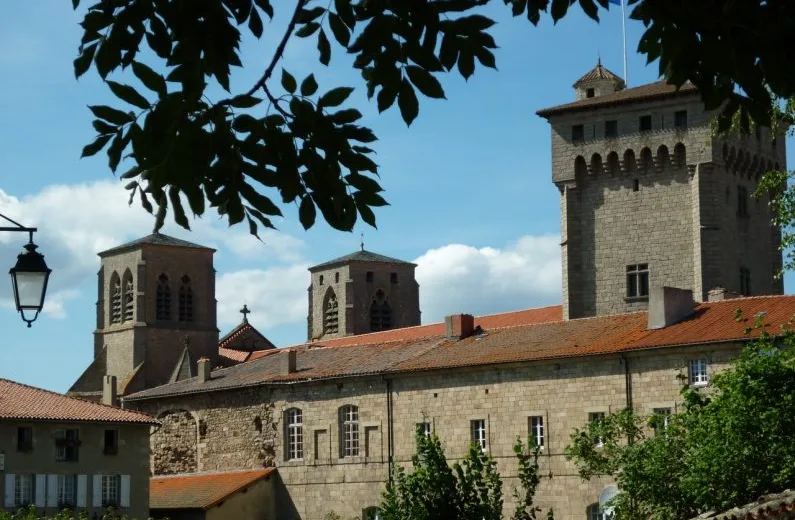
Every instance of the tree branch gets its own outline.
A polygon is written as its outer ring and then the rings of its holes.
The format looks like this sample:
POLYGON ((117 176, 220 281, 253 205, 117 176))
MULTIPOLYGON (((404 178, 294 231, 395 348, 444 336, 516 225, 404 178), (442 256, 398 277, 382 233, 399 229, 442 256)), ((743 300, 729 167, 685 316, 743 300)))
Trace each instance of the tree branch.
MULTIPOLYGON (((247 93, 248 96, 252 95, 260 88, 264 87, 266 82, 270 78, 277 63, 283 54, 287 43, 293 32, 297 23, 297 19, 307 0, 298 0, 294 12, 283 37, 276 49, 272 60, 264 72, 262 76, 247 93)), ((266 91, 266 92, 273 103, 272 95, 266 91)))
POLYGON ((272 94, 266 84, 263 84, 262 87, 267 97, 276 110, 282 114, 286 118, 292 118, 292 116, 283 109, 282 109, 277 100, 272 94))

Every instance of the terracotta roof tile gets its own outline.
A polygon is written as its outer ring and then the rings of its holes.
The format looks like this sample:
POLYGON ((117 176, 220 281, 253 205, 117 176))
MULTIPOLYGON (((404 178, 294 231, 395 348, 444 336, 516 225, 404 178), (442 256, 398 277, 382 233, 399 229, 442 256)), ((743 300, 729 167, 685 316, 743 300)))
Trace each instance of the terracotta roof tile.
POLYGON ((258 481, 273 472, 274 468, 216 473, 208 473, 155 477, 150 479, 150 509, 202 509, 206 510, 258 481))
POLYGON ((98 404, 67 396, 4 379, 0 379, 0 420, 38 420, 59 421, 158 424, 153 418, 146 414, 98 404))
POLYGON ((614 354, 637 350, 711 343, 742 341, 759 334, 746 335, 745 330, 757 315, 763 315, 772 333, 789 324, 795 314, 795 296, 768 296, 736 299, 696 305, 691 316, 662 329, 648 330, 648 313, 639 312, 564 321, 560 320, 560 306, 478 318, 475 322, 481 325, 483 332, 460 340, 445 338, 442 323, 333 340, 269 351, 260 357, 230 368, 213 371, 211 381, 200 383, 197 378, 151 389, 129 396, 131 400, 186 393, 200 392, 263 384, 278 384, 332 378, 431 370, 456 367, 614 354), (280 358, 284 350, 296 350, 297 372, 282 374, 280 358), (736 310, 741 310, 745 321, 735 320, 736 310))
POLYGON ((238 350, 219 347, 218 352, 219 357, 221 360, 228 361, 235 363, 243 362, 248 360, 252 353, 253 352, 242 351, 238 350))
POLYGON ((664 81, 656 82, 595 97, 580 100, 536 111, 537 115, 546 118, 550 116, 564 113, 599 108, 612 105, 616 105, 683 95, 692 95, 698 92, 695 86, 690 83, 686 83, 678 90, 673 86, 664 81))

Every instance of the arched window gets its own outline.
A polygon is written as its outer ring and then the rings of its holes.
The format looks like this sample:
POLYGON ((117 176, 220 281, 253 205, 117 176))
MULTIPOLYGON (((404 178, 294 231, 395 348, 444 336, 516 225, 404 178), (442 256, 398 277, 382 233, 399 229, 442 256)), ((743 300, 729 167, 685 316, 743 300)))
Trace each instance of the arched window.
POLYGON ((163 272, 158 278, 158 285, 156 291, 156 320, 171 320, 171 293, 168 276, 163 272))
POLYGON ((110 297, 110 307, 111 323, 122 323, 122 289, 121 280, 117 272, 114 271, 110 279, 109 289, 110 297))
POLYGON ((391 308, 384 292, 379 289, 376 293, 371 304, 370 311, 370 330, 375 332, 376 331, 387 330, 391 328, 391 308))
POLYGON ((355 457, 359 455, 359 414, 358 407, 353 405, 345 405, 340 410, 340 441, 341 439, 340 453, 342 457, 355 457))
MULTIPOLYGON (((674 147, 674 160, 676 167, 681 168, 686 166, 687 157, 686 154, 686 146, 682 143, 677 143, 674 147)), ((732 147, 732 152, 730 152, 730 157, 734 150, 732 147)))
POLYGON ((588 505, 587 512, 587 516, 586 520, 608 520, 606 516, 598 503, 588 505))
POLYGON ((133 321, 134 311, 134 290, 133 279, 131 271, 129 269, 125 271, 122 281, 123 292, 122 307, 122 322, 133 321))
POLYGON ((292 460, 303 459, 303 431, 302 410, 298 408, 292 408, 285 411, 285 428, 286 440, 285 444, 286 450, 286 460, 292 460))
POLYGON ((194 318, 193 295, 190 278, 185 274, 181 279, 181 283, 179 291, 179 311, 178 320, 184 322, 192 322, 194 318))
POLYGON ((333 290, 329 289, 326 294, 324 301, 324 334, 336 334, 339 330, 339 315, 338 302, 335 294, 333 290))

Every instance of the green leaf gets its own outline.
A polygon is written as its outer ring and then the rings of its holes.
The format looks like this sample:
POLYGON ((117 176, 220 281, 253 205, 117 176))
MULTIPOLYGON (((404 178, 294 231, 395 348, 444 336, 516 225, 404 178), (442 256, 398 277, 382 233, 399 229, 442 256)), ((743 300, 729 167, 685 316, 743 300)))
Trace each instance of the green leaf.
POLYGON ((142 206, 148 213, 152 214, 153 212, 153 207, 151 203, 148 198, 148 197, 143 189, 139 189, 139 193, 142 206))
POLYGON ((327 92, 319 99, 318 103, 319 107, 334 107, 340 105, 347 99, 354 89, 350 87, 338 87, 327 92))
POLYGON ((599 22, 598 10, 598 6, 595 4, 594 0, 579 0, 581 6, 586 15, 597 22, 599 22))
POLYGON ((133 87, 115 82, 116 81, 107 80, 106 82, 114 94, 120 99, 139 108, 146 109, 150 108, 151 106, 147 99, 137 92, 133 87))
POLYGON ((352 123, 363 117, 359 110, 352 108, 336 111, 331 117, 332 121, 337 124, 347 124, 352 123))
POLYGON ((122 125, 130 122, 134 120, 134 115, 106 106, 98 105, 90 106, 88 107, 94 115, 96 117, 116 125, 122 125))
POLYGON ((159 98, 164 98, 167 94, 167 88, 165 80, 162 75, 155 72, 149 67, 142 63, 133 61, 132 68, 134 74, 146 88, 158 94, 159 98))
POLYGON ((260 103, 262 99, 250 95, 242 94, 234 97, 229 101, 230 105, 236 108, 251 108, 255 106, 260 103))
POLYGON ((365 203, 369 206, 374 206, 379 207, 384 206, 388 206, 389 204, 382 196, 377 193, 368 191, 357 191, 354 195, 358 201, 365 203))
POLYGON ((444 99, 445 95, 442 87, 438 80, 428 71, 416 66, 410 65, 406 67, 409 78, 414 85, 425 95, 432 98, 444 99))
POLYGON ((113 139, 110 146, 107 151, 109 166, 112 172, 115 172, 121 159, 121 155, 125 146, 125 144, 121 130, 119 130, 113 139))
POLYGON ((89 69, 95 54, 99 42, 96 42, 84 48, 81 53, 74 61, 74 69, 75 77, 78 78, 84 74, 89 69))
POLYGON ((452 69, 458 59, 459 47, 460 44, 457 37, 451 34, 446 34, 444 35, 440 49, 439 58, 442 64, 448 71, 452 69))
POLYGON ((357 199, 357 209, 362 218, 362 220, 371 226, 377 229, 376 218, 374 213, 366 203, 360 203, 357 199))
POLYGON ((551 10, 551 14, 554 22, 556 22, 565 16, 568 10, 571 0, 552 0, 551 10))
POLYGON ((326 9, 320 6, 309 9, 301 9, 297 17, 297 22, 300 24, 306 24, 315 20, 325 13, 326 9))
POLYGON ((261 18, 259 14, 256 9, 251 9, 248 24, 249 28, 254 35, 259 39, 262 35, 263 31, 263 23, 261 18))
POLYGON ((398 94, 400 83, 396 85, 383 85, 377 96, 377 104, 379 112, 383 112, 392 106, 398 94))
POLYGON ((312 73, 303 80, 300 88, 302 96, 312 96, 318 90, 318 85, 312 73))
POLYGON ((101 120, 97 119, 92 122, 92 125, 99 135, 112 134, 117 131, 117 126, 109 124, 101 120))
POLYGON ((315 222, 316 216, 316 210, 315 205, 312 199, 308 194, 302 198, 299 208, 299 219, 303 227, 307 230, 312 227, 315 222))
POLYGON ((320 55, 319 60, 324 65, 328 65, 330 61, 330 55, 331 53, 330 44, 326 36, 325 32, 321 29, 319 33, 317 47, 320 55))
POLYGON ((288 72, 284 69, 282 69, 282 73, 281 82, 282 86, 287 92, 291 94, 295 93, 297 87, 297 83, 294 77, 288 72))
POLYGON ((463 50, 459 52, 458 61, 458 69, 461 75, 466 79, 472 76, 474 72, 474 55, 467 50, 463 50))
POLYGON ((335 38, 340 45, 347 48, 350 41, 350 31, 340 17, 340 16, 334 13, 329 13, 329 25, 335 38))
POLYGON ((89 144, 84 147, 81 154, 81 158, 93 156, 101 150, 113 136, 112 134, 108 135, 101 135, 96 138, 93 142, 89 144))
POLYGON ((419 111, 419 104, 414 90, 408 80, 404 78, 401 83, 400 89, 398 95, 398 105, 403 119, 409 127, 416 118, 419 111))
POLYGON ((169 197, 174 215, 174 219, 177 224, 185 229, 190 230, 190 225, 180 198, 180 190, 175 186, 171 186, 169 189, 169 197))
POLYGON ((309 22, 304 25, 298 30, 294 33, 297 37, 304 38, 310 36, 316 32, 320 28, 320 24, 316 22, 309 22))
POLYGON ((348 27, 352 29, 354 28, 356 23, 355 18, 354 12, 351 5, 351 0, 335 0, 335 8, 336 12, 348 27))

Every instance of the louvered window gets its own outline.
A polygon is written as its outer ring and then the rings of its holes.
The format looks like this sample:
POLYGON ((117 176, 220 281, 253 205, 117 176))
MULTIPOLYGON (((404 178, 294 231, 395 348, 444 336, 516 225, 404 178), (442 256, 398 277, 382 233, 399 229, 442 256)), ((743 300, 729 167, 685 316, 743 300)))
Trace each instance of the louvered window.
POLYGON ((324 308, 324 330, 325 334, 334 334, 339 332, 339 313, 338 302, 334 293, 331 290, 326 297, 326 302, 324 308))
POLYGON ((114 272, 111 278, 110 287, 111 299, 111 305, 110 309, 111 315, 111 323, 122 323, 122 290, 121 281, 118 273, 114 272))
POLYGON ((161 320, 171 320, 171 293, 168 276, 163 273, 158 277, 158 284, 156 292, 156 319, 161 320))
POLYGON ((184 322, 192 322, 194 318, 193 295, 190 278, 186 275, 184 275, 181 280, 181 285, 179 291, 179 321, 184 322))

